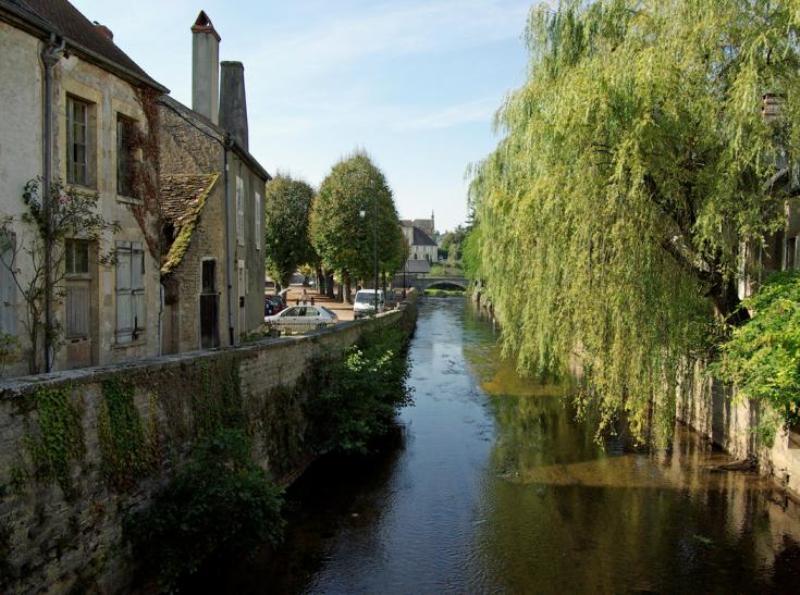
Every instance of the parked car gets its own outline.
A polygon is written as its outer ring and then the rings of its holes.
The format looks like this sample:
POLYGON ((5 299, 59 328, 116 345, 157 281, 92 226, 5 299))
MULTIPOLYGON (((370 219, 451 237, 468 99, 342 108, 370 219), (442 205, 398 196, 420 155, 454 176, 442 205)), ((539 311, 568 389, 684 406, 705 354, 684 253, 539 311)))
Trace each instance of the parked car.
MULTIPOLYGON (((372 289, 362 289, 357 292, 354 301, 353 309, 354 319, 357 319, 376 314, 375 301, 376 290, 372 289)), ((382 313, 385 309, 385 304, 384 295, 382 290, 377 290, 377 313, 382 313)))
POLYGON ((335 324, 338 319, 335 313, 328 309, 322 306, 299 305, 289 307, 274 315, 265 317, 265 323, 272 329, 276 329, 286 334, 296 333, 300 333, 321 328, 335 324))
POLYGON ((265 295, 265 309, 264 313, 265 317, 270 316, 277 314, 286 308, 286 304, 283 298, 279 295, 265 295))

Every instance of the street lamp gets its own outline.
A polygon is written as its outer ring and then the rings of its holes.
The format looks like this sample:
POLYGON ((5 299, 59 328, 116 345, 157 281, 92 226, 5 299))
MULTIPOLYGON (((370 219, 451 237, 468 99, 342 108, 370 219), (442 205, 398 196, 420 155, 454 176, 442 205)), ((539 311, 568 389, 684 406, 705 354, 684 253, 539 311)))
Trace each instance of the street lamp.
MULTIPOLYGON (((377 229, 378 225, 377 208, 377 194, 373 199, 373 207, 374 211, 373 218, 373 256, 374 278, 374 312, 376 316, 378 313, 378 286, 379 282, 378 267, 377 244, 377 229)), ((359 213, 361 218, 366 218, 366 210, 362 209, 359 213)))

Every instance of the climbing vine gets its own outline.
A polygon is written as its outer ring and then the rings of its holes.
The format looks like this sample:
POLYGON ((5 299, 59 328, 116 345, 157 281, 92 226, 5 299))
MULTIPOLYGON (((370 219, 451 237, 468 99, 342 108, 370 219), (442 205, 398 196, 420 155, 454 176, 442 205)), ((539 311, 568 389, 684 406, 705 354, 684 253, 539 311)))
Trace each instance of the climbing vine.
POLYGON ((131 209, 143 234, 151 256, 159 263, 163 252, 161 242, 161 229, 162 221, 160 205, 160 187, 158 166, 160 153, 159 134, 159 115, 158 100, 160 92, 149 87, 137 87, 137 98, 145 117, 145 128, 137 127, 130 140, 132 150, 141 151, 141 157, 132 173, 132 182, 137 194, 138 204, 133 205, 131 209))
POLYGON ((131 488, 137 480, 152 470, 156 463, 155 455, 141 418, 134 401, 134 386, 122 380, 115 378, 104 381, 102 385, 103 399, 99 408, 97 428, 102 460, 102 468, 105 476, 111 485, 119 490, 126 490, 131 488))
POLYGON ((31 430, 25 435, 23 444, 34 466, 34 475, 41 480, 55 480, 68 498, 73 494, 73 484, 71 474, 72 465, 83 460, 85 453, 84 435, 82 424, 82 410, 71 396, 72 390, 70 386, 60 388, 40 388, 32 395, 35 403, 36 428, 31 430))

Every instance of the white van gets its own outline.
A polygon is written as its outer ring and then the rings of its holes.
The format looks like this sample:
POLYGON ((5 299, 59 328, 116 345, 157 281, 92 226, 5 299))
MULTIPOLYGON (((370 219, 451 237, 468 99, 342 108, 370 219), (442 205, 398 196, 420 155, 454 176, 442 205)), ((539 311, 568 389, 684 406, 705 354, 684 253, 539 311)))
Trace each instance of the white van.
MULTIPOLYGON (((375 314, 375 299, 376 290, 370 289, 364 289, 357 291, 355 296, 353 308, 354 316, 354 320, 375 314)), ((377 290, 377 312, 382 313, 385 309, 385 304, 384 295, 382 290, 377 290)))

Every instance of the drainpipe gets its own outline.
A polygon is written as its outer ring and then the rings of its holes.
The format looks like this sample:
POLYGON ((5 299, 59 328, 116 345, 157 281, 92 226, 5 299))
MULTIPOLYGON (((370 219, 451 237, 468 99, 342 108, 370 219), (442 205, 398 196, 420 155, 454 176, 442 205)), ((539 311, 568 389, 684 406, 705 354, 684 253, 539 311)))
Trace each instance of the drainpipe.
POLYGON ((229 345, 233 347, 235 334, 233 317, 232 296, 232 254, 230 238, 230 202, 229 179, 229 171, 228 152, 232 144, 231 135, 226 132, 223 144, 224 164, 224 190, 225 212, 226 266, 227 305, 229 345))
POLYGON ((53 323, 52 300, 52 256, 53 242, 51 224, 52 152, 53 135, 52 126, 53 111, 52 90, 53 69, 64 55, 65 43, 63 39, 58 43, 55 33, 51 33, 50 40, 43 50, 41 55, 44 67, 44 93, 43 170, 43 195, 42 200, 43 214, 45 221, 45 263, 44 267, 45 281, 45 305, 44 362, 45 372, 51 372, 53 363, 52 333, 53 323))

